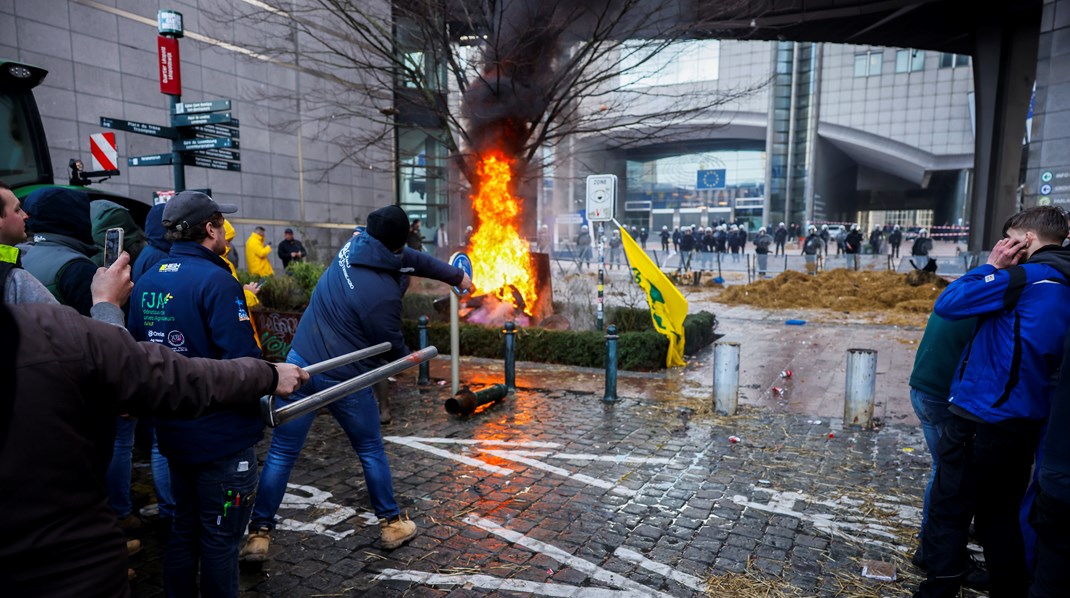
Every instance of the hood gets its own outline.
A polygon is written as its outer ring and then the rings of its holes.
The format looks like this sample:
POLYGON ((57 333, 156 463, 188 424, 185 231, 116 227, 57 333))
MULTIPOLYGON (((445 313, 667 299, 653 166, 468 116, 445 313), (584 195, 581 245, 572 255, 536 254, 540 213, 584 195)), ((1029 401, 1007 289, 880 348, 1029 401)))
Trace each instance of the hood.
POLYGON ((149 244, 162 252, 169 253, 172 243, 165 236, 167 231, 162 223, 162 219, 164 208, 166 204, 157 204, 152 207, 147 214, 145 226, 145 233, 149 244))
POLYGON ((1038 249, 1025 263, 1034 264, 1043 264, 1048 265, 1054 268, 1068 281, 1070 281, 1070 248, 1066 248, 1054 245, 1048 245, 1038 249))
POLYGON ((57 187, 45 187, 31 192, 23 202, 23 208, 30 216, 27 221, 27 227, 31 233, 53 233, 73 238, 87 245, 93 245, 93 240, 90 213, 90 202, 87 194, 82 191, 57 187))
POLYGON ((393 253, 381 242, 368 234, 362 234, 350 240, 349 263, 353 266, 396 273, 400 272, 402 265, 402 255, 393 253))
POLYGON ((91 230, 94 243, 99 247, 104 248, 106 232, 109 228, 122 228, 124 232, 124 250, 144 243, 147 239, 142 229, 136 222, 128 209, 111 201, 99 199, 90 203, 90 211, 92 226, 91 230))

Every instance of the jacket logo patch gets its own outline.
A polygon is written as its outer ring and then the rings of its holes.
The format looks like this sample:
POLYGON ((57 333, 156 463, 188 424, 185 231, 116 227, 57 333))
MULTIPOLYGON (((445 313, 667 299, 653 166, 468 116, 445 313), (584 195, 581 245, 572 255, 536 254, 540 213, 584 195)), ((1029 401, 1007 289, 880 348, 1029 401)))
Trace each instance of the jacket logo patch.
POLYGON ((141 307, 144 309, 162 309, 173 297, 170 293, 150 292, 143 292, 141 298, 141 307))
POLYGON ((185 340, 184 336, 181 332, 176 330, 173 330, 168 333, 167 338, 168 343, 175 347, 184 345, 185 340))
POLYGON ((237 298, 235 302, 238 306, 238 321, 249 321, 250 319, 249 315, 247 311, 241 298, 237 298))
POLYGON ((994 281, 995 277, 993 273, 988 275, 984 277, 984 282, 987 283, 994 281))
POLYGON ((177 263, 169 263, 160 265, 159 272, 171 273, 178 272, 181 264, 177 263))

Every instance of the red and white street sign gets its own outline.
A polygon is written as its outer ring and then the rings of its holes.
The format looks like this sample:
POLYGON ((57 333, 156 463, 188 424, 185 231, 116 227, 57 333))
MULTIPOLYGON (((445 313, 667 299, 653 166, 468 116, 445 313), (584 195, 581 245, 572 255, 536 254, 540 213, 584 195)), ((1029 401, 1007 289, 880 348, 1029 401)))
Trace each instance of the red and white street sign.
POLYGON ((104 132, 90 135, 90 140, 92 159, 92 171, 111 170, 117 170, 117 152, 116 137, 114 132, 104 132))
POLYGON ((161 93, 179 96, 181 95, 181 82, 179 48, 178 39, 158 36, 158 68, 161 93))

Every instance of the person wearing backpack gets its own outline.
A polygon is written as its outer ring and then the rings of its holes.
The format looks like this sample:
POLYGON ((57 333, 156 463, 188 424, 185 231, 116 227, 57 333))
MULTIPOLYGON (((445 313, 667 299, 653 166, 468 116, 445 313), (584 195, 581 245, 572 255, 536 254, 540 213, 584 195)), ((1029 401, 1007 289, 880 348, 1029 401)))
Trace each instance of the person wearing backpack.
POLYGON ((816 274, 817 266, 817 255, 821 252, 823 244, 815 226, 812 225, 808 227, 808 235, 803 243, 802 254, 805 257, 807 273, 812 275, 816 274))
POLYGON ((754 241, 758 276, 763 278, 766 276, 769 248, 773 241, 773 237, 768 234, 765 227, 761 227, 758 231, 757 235, 754 241))

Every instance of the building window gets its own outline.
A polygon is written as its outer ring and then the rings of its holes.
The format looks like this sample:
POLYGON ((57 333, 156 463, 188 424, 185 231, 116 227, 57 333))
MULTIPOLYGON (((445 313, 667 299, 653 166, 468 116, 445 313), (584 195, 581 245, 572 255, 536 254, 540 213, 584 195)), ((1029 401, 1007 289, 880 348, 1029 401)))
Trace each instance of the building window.
POLYGON ((924 62, 925 54, 924 50, 908 49, 896 51, 896 73, 903 73, 920 71, 924 69, 924 62))
POLYGON ((883 55, 883 51, 870 51, 865 53, 855 54, 854 65, 854 76, 859 77, 876 76, 881 74, 882 61, 883 55))
POLYGON ((946 68, 965 67, 970 65, 970 56, 950 53, 941 53, 939 65, 940 68, 946 68))
POLYGON ((629 40, 621 44, 620 76, 622 87, 637 87, 656 86, 717 80, 719 75, 719 40, 703 40, 681 41, 662 47, 659 43, 646 40, 629 40))

